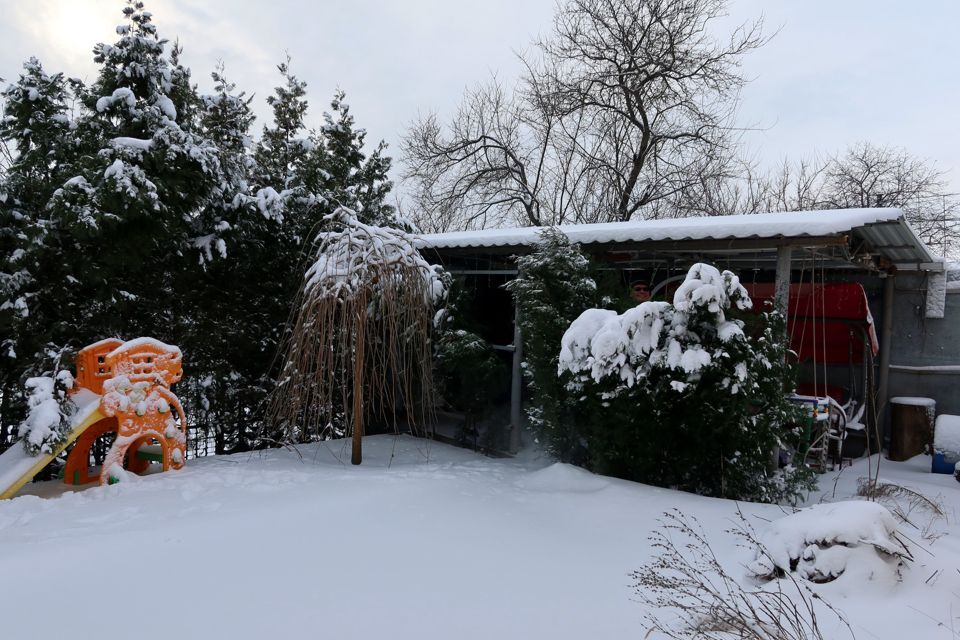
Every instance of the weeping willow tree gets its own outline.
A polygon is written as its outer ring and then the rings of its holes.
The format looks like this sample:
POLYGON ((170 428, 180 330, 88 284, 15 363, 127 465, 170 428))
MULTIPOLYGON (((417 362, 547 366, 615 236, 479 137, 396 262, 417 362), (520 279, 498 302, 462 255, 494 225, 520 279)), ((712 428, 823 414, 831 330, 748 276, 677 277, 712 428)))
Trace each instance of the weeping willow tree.
POLYGON ((397 429, 404 420, 414 433, 422 434, 429 427, 434 408, 431 335, 435 307, 445 294, 439 269, 428 264, 415 248, 410 237, 400 230, 363 224, 351 210, 341 208, 331 216, 332 230, 319 235, 315 262, 307 272, 295 302, 291 330, 283 345, 284 361, 280 381, 271 397, 269 411, 279 441, 296 442, 352 436, 352 464, 360 464, 362 435, 369 420, 397 429))

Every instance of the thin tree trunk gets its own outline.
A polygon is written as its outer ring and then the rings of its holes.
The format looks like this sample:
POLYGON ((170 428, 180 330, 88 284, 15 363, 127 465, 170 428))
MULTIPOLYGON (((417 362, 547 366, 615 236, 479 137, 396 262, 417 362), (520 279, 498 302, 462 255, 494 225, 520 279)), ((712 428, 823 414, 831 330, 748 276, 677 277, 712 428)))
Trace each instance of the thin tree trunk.
POLYGON ((363 411, 363 372, 364 364, 365 320, 363 316, 366 311, 365 296, 362 296, 362 300, 357 309, 358 316, 356 342, 356 349, 354 367, 353 412, 353 434, 351 463, 356 466, 362 463, 363 411))

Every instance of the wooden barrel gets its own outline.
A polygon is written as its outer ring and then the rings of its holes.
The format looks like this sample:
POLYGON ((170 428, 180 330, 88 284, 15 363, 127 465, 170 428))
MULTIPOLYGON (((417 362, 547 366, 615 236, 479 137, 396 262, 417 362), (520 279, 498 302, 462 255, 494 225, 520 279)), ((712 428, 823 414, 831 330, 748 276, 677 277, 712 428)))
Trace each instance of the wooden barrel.
POLYGON ((893 397, 891 403, 890 441, 888 452, 888 459, 895 461, 903 461, 930 450, 933 440, 933 426, 935 415, 936 401, 930 398, 916 397, 893 397))

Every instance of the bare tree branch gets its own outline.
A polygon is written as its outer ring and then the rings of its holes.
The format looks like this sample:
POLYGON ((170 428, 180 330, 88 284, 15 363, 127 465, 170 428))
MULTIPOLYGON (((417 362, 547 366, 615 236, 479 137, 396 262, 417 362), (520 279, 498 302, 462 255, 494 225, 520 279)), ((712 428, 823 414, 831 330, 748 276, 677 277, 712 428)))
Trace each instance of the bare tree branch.
POLYGON ((497 81, 468 92, 452 123, 442 128, 433 115, 413 123, 403 143, 406 183, 415 193, 419 226, 437 228, 436 216, 455 229, 504 223, 541 224, 626 220, 639 216, 676 215, 665 206, 682 193, 727 173, 738 143, 732 122, 745 80, 739 71, 742 56, 763 44, 760 21, 742 25, 722 42, 713 35, 713 22, 724 14, 727 0, 569 0, 558 8, 551 35, 536 42, 532 51, 521 56, 525 71, 517 88, 508 95, 497 81), (449 215, 455 206, 460 212, 454 219, 449 215))

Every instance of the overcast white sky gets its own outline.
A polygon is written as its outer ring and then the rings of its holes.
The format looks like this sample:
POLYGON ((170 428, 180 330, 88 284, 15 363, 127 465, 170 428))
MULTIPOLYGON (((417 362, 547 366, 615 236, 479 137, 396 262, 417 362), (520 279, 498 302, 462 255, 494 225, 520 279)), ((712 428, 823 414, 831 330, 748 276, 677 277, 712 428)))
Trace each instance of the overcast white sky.
MULTIPOLYGON (((464 88, 495 73, 508 80, 519 73, 513 51, 524 48, 534 36, 549 29, 554 0, 368 0, 364 2, 272 0, 146 0, 161 36, 182 41, 185 60, 202 90, 210 89, 209 73, 221 58, 229 76, 254 97, 260 127, 269 113, 265 100, 279 80, 274 66, 290 52, 295 73, 309 83, 310 122, 315 125, 337 86, 345 90, 358 123, 369 131, 371 140, 385 139, 397 155, 397 143, 407 124, 421 112, 452 113, 464 88)), ((779 31, 771 42, 745 59, 745 73, 753 80, 742 95, 741 122, 764 129, 748 135, 747 142, 759 162, 772 165, 782 158, 836 152, 860 140, 896 146, 933 161, 948 174, 952 190, 960 192, 960 136, 956 122, 960 97, 960 1, 944 0, 730 0, 731 20, 742 21, 763 15, 769 32, 779 31)), ((0 77, 14 80, 24 59, 36 54, 48 69, 91 80, 97 71, 90 52, 94 42, 115 40, 114 26, 122 21, 122 0, 0 0, 0 77)))

